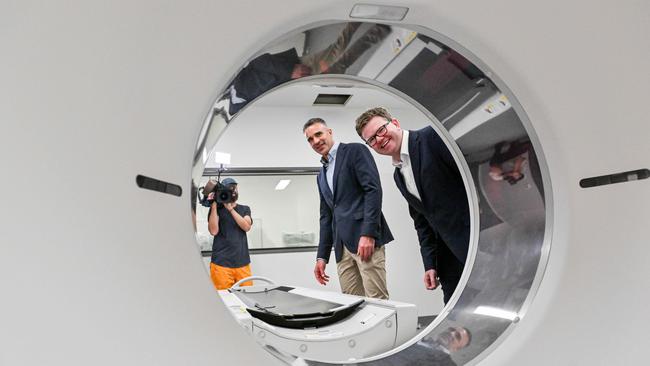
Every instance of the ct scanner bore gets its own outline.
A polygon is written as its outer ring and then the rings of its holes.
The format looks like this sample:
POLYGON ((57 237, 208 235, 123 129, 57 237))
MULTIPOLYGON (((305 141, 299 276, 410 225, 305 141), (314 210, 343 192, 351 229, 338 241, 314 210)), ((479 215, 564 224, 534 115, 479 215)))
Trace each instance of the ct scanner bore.
MULTIPOLYGON (((392 25, 387 38, 378 41, 339 70, 309 77, 316 81, 320 77, 337 77, 358 80, 387 90, 409 101, 429 117, 439 135, 445 139, 463 173, 473 214, 471 251, 463 277, 455 294, 443 311, 421 334, 393 351, 365 359, 388 363, 421 356, 421 344, 416 342, 424 336, 435 340, 447 329, 460 326, 472 332, 472 344, 454 356, 455 363, 464 364, 474 360, 505 337, 525 314, 527 305, 534 295, 545 265, 550 243, 546 233, 551 212, 549 181, 544 168, 544 159, 531 125, 515 97, 490 69, 469 52, 449 39, 429 30, 392 25)), ((231 121, 256 98, 292 80, 288 78, 283 80, 272 80, 242 102, 241 93, 234 94, 231 85, 223 89, 206 121, 195 154, 194 180, 199 181, 203 170, 204 156, 231 121)), ((257 63, 259 59, 292 51, 304 40, 321 39, 321 47, 334 39, 345 23, 332 23, 289 34, 257 52, 249 63, 257 63)), ((318 53, 316 46, 305 41, 302 58, 318 53)), ((359 29, 373 25, 364 23, 359 29)))

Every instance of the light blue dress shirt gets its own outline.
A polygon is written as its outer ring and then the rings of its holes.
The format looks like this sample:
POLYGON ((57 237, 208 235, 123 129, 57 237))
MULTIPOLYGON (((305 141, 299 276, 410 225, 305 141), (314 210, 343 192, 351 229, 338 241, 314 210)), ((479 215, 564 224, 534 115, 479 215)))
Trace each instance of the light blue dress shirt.
POLYGON ((333 177, 336 161, 336 154, 339 146, 339 142, 335 143, 331 149, 328 154, 328 159, 329 163, 327 168, 326 171, 326 179, 329 187, 333 194, 334 190, 334 184, 333 177))

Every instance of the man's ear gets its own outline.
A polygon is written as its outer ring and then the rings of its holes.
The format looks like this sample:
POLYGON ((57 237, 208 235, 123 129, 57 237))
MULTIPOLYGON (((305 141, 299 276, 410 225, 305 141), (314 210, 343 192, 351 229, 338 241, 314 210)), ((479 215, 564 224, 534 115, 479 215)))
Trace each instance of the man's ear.
POLYGON ((398 120, 394 118, 390 121, 397 127, 400 128, 400 124, 398 120))

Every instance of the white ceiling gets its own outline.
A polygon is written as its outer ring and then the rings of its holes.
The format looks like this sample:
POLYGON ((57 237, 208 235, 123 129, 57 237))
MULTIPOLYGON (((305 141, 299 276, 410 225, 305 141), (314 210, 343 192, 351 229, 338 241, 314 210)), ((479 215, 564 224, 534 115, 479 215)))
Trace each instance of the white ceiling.
POLYGON ((314 101, 319 93, 330 94, 348 94, 353 95, 344 106, 326 106, 327 108, 342 109, 348 108, 352 109, 365 108, 368 106, 383 106, 390 110, 395 109, 413 108, 410 104, 390 93, 373 85, 354 80, 347 79, 327 78, 316 77, 291 83, 278 88, 261 97, 258 101, 254 102, 254 106, 265 107, 308 107, 312 106, 314 101))

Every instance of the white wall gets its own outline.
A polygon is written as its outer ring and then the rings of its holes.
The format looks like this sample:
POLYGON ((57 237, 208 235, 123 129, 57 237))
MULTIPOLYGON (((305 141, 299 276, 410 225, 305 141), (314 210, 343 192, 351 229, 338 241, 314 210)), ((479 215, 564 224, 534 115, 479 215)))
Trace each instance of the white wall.
MULTIPOLYGON (((354 119, 366 109, 375 105, 357 108, 325 107, 283 108, 260 106, 253 104, 233 120, 216 145, 215 150, 232 154, 231 161, 234 167, 296 167, 319 166, 319 156, 311 149, 302 132, 302 126, 310 117, 322 117, 334 131, 335 142, 362 142, 354 129, 354 119)), ((382 209, 395 239, 386 246, 386 262, 388 290, 392 299, 416 304, 421 315, 438 314, 443 305, 441 290, 426 291, 422 282, 423 270, 417 237, 405 201, 395 186, 392 177, 394 169, 389 158, 372 152, 378 167, 384 192, 382 209)), ((293 253, 289 254, 257 255, 252 257, 253 274, 270 277, 278 282, 316 288, 320 287, 313 278, 313 265, 316 253, 293 253)), ((423 127, 428 123, 426 117, 414 109, 397 109, 390 112, 407 128, 411 129, 423 127)), ((336 277, 333 260, 328 268, 330 276, 336 277)), ((338 282, 329 284, 328 289, 339 290, 338 282)))

